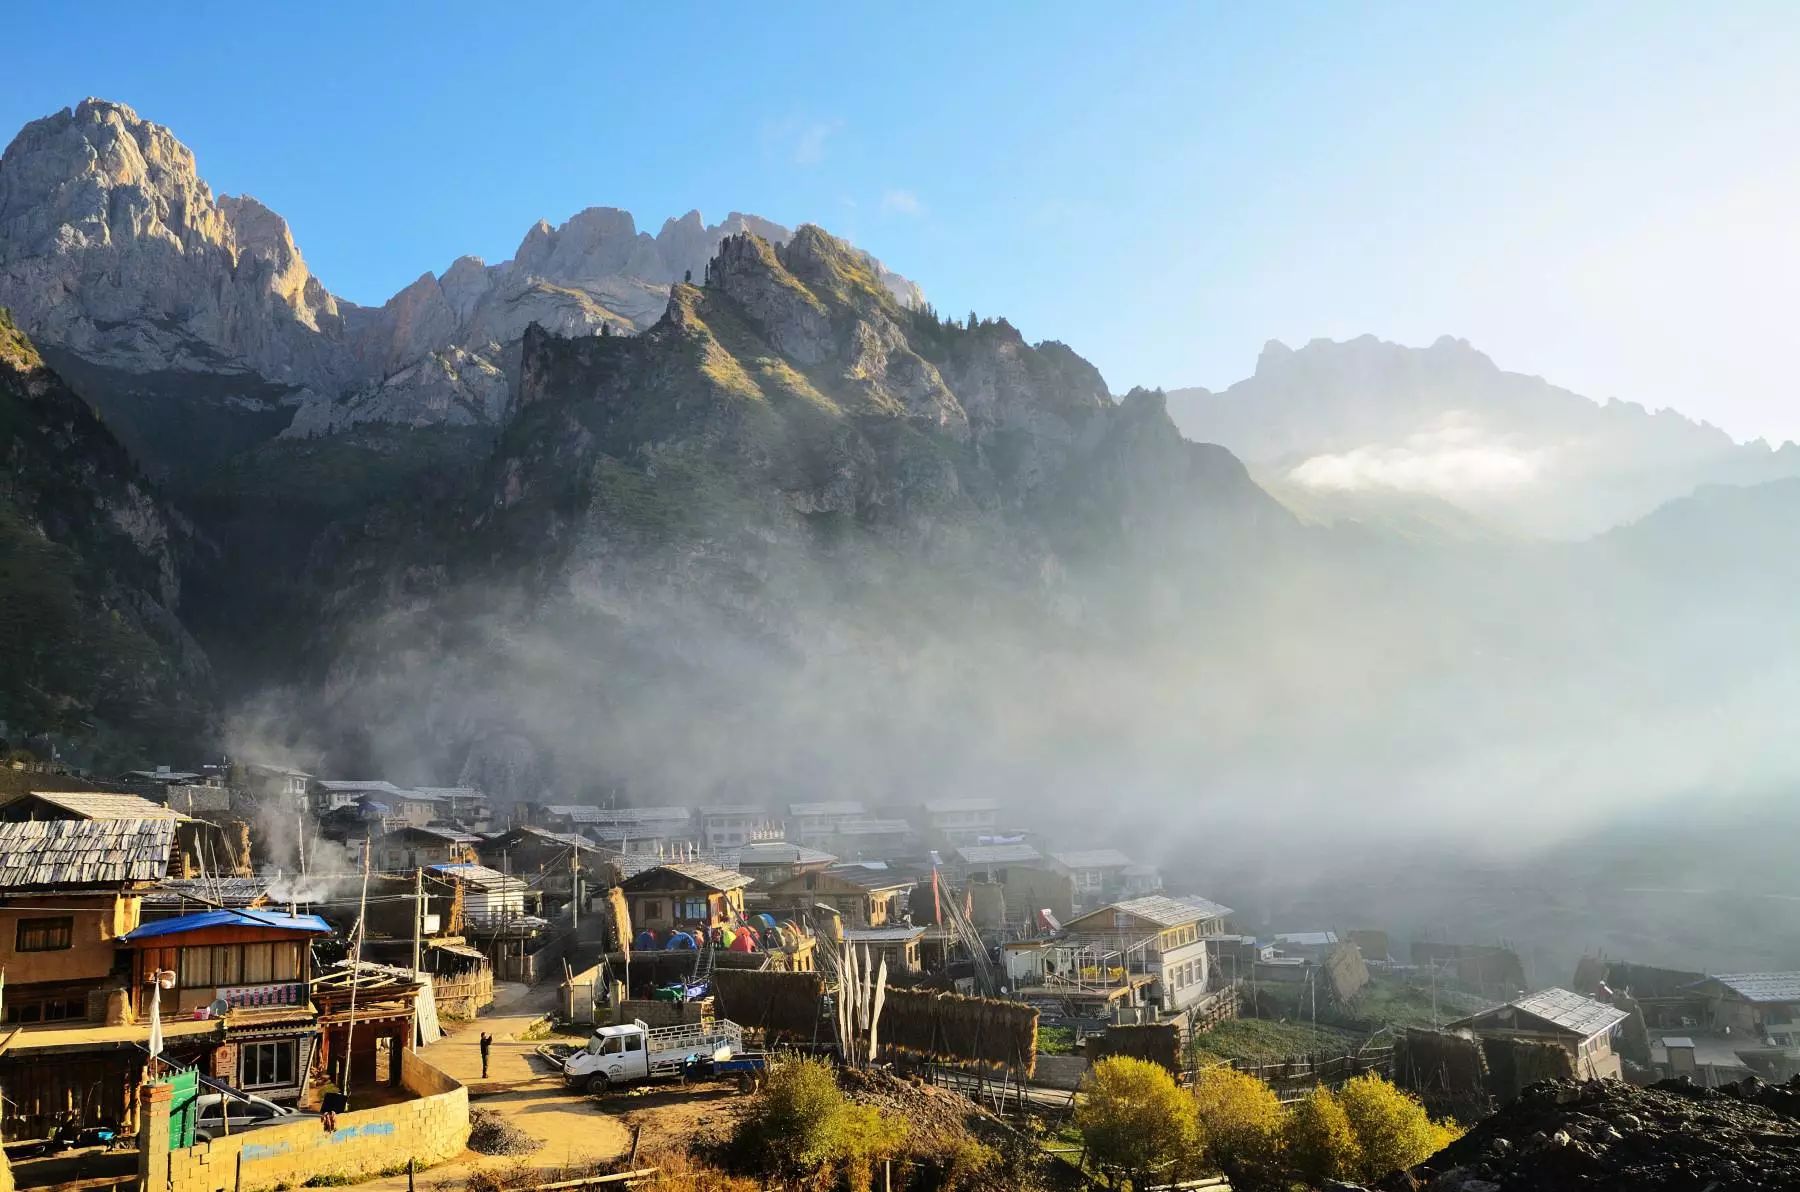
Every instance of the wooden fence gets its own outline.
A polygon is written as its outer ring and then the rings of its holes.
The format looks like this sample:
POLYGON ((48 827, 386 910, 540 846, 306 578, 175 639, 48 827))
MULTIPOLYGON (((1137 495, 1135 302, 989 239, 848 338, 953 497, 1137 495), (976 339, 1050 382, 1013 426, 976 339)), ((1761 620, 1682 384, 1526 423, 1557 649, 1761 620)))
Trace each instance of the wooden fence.
POLYGON ((1392 1044, 1364 1048, 1353 1054, 1333 1056, 1323 1055, 1303 1055, 1270 1062, 1234 1061, 1219 1064, 1191 1065, 1185 1079, 1191 1084, 1202 1070, 1217 1067, 1230 1067, 1240 1072, 1254 1076, 1273 1088, 1284 1105, 1304 1099, 1313 1087, 1320 1085, 1337 1088, 1356 1076, 1371 1073, 1392 1079, 1394 1051, 1392 1044))

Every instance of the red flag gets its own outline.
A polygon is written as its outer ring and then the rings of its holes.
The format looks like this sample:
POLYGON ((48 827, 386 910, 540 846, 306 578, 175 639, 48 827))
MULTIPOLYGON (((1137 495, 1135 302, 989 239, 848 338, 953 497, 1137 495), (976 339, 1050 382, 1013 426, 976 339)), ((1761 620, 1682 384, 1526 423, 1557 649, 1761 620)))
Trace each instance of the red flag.
POLYGON ((940 897, 939 874, 937 869, 934 865, 932 872, 932 884, 934 919, 934 924, 942 926, 942 914, 940 897))

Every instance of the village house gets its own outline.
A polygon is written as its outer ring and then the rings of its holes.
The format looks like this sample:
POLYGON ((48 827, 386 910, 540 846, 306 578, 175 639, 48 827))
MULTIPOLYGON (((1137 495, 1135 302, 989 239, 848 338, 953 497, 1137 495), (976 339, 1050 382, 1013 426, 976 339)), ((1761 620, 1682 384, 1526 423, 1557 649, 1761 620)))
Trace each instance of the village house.
POLYGON ((925 927, 897 924, 884 926, 844 927, 842 934, 844 946, 867 950, 870 963, 877 966, 885 959, 890 974, 909 975, 920 971, 920 942, 925 934, 925 927))
POLYGON ((483 839, 478 846, 482 865, 527 879, 550 903, 566 904, 573 895, 575 873, 582 874, 584 900, 591 897, 593 891, 617 883, 621 876, 609 861, 609 853, 589 838, 572 833, 558 832, 531 825, 521 825, 483 839))
POLYGON ((1696 984, 1695 990, 1704 996, 1708 1022, 1715 1031, 1728 1031, 1747 1040, 1758 1040, 1776 1048, 1800 1048, 1800 971, 1721 974, 1707 977, 1696 984))
POLYGON ((842 821, 824 845, 849 861, 886 860, 906 853, 916 841, 916 834, 908 820, 866 818, 842 821))
POLYGON ((1553 988, 1513 1000, 1447 1024, 1449 1030, 1469 1030, 1481 1038, 1516 1039, 1557 1044, 1570 1054, 1577 1077, 1584 1079, 1620 1078, 1623 1066, 1613 1048, 1613 1039, 1618 1027, 1630 1016, 1628 1012, 1562 988, 1553 988))
POLYGON ((249 844, 247 832, 240 824, 232 834, 210 821, 195 819, 136 795, 107 792, 32 791, 0 798, 0 822, 99 820, 122 821, 164 819, 174 823, 166 876, 179 877, 243 875, 249 871, 249 844))
POLYGON ((1272 941, 1279 956, 1302 959, 1310 963, 1321 963, 1340 943, 1339 938, 1333 930, 1279 933, 1273 934, 1272 941))
POLYGON ((1086 946, 1092 958, 1092 967, 1152 975, 1156 979, 1149 993, 1164 1014, 1184 1011, 1205 996, 1209 979, 1207 937, 1221 933, 1227 909, 1202 899, 1195 903, 1156 895, 1114 903, 1076 918, 1066 924, 1066 938, 1086 946))
POLYGON ((262 877, 205 877, 185 879, 166 879, 141 892, 140 921, 174 917, 214 908, 253 909, 269 903, 270 879, 262 877))
POLYGON ((1125 853, 1117 849, 1101 849, 1058 851, 1049 855, 1052 868, 1069 876, 1074 886, 1074 901, 1078 910, 1087 910, 1111 902, 1150 895, 1162 891, 1162 876, 1156 867, 1136 863, 1125 853))
POLYGON ((479 864, 454 863, 431 866, 426 873, 454 884, 459 891, 460 930, 470 944, 488 959, 494 980, 535 980, 532 957, 543 945, 549 923, 534 911, 540 896, 520 878, 479 864))
POLYGON ((755 840, 779 839, 781 831, 778 819, 767 809, 752 805, 721 805, 699 810, 699 842, 704 849, 711 850, 734 848, 755 840))
POLYGON ((193 1019, 197 1012, 222 1021, 219 1043, 210 1056, 208 1074, 241 1090, 290 1103, 303 1096, 318 1020, 309 995, 312 975, 311 940, 331 934, 331 927, 317 915, 292 916, 269 910, 210 910, 141 924, 121 939, 121 949, 129 954, 129 986, 135 1018, 148 1022, 154 1001, 164 1018, 193 1019))
POLYGON ((925 803, 922 810, 927 839, 933 845, 954 847, 977 844, 982 837, 995 835, 999 805, 996 800, 980 798, 934 800, 925 803))
POLYGON ((821 869, 809 869, 776 883, 767 890, 769 911, 778 918, 805 922, 817 917, 813 909, 822 905, 833 909, 848 927, 881 927, 899 919, 905 893, 911 888, 911 880, 889 871, 850 865, 821 869))
POLYGON ((424 827, 442 819, 446 809, 445 800, 438 796, 417 790, 397 788, 390 792, 364 793, 358 797, 357 802, 365 820, 387 832, 402 827, 424 827))
POLYGON ((472 862, 448 862, 432 864, 426 868, 433 875, 455 883, 462 888, 460 910, 464 927, 472 927, 521 918, 527 914, 527 884, 521 878, 472 862))
POLYGON ((375 868, 390 871, 406 870, 456 862, 476 862, 478 837, 450 828, 406 825, 398 827, 372 839, 370 845, 371 863, 375 868))
POLYGON ((401 790, 392 783, 381 780, 316 780, 310 791, 314 814, 321 817, 346 808, 356 807, 364 796, 396 796, 401 790))
MULTIPOLYGON (((39 800, 10 800, 0 812, 17 817, 0 823, 0 971, 5 971, 4 1020, 10 1033, 0 1054, 0 1093, 6 1107, 0 1134, 6 1141, 45 1137, 70 1113, 79 1125, 129 1121, 135 1110, 134 1090, 144 1063, 143 1027, 135 1022, 128 979, 118 970, 119 941, 139 926, 142 893, 180 864, 178 830, 196 823, 168 813, 134 818, 23 818, 50 808, 39 800)), ((171 1061, 198 1062, 208 1057, 219 1023, 170 1023, 165 1032, 171 1061)), ((129 805, 153 806, 131 796, 108 796, 129 805)), ((67 796, 77 803, 94 795, 67 796)))
POLYGON ((749 842, 737 850, 735 867, 756 882, 754 893, 765 893, 797 873, 823 871, 840 859, 832 853, 784 840, 762 840, 749 842))
POLYGON ((417 793, 437 799, 440 819, 467 828, 486 826, 492 818, 491 802, 485 793, 476 788, 464 786, 444 787, 423 786, 414 788, 417 793))
POLYGON ((307 807, 315 776, 307 772, 289 767, 265 763, 245 762, 233 767, 230 773, 230 784, 236 787, 260 802, 275 802, 302 809, 307 807))
POLYGON ((814 847, 829 847, 834 843, 841 825, 848 822, 869 819, 869 812, 865 803, 853 801, 832 801, 828 802, 802 802, 789 804, 786 833, 788 839, 814 847))
POLYGON ((752 879, 740 873, 704 862, 665 862, 628 878, 621 884, 633 932, 650 930, 660 936, 670 931, 740 922, 744 913, 744 891, 752 879))

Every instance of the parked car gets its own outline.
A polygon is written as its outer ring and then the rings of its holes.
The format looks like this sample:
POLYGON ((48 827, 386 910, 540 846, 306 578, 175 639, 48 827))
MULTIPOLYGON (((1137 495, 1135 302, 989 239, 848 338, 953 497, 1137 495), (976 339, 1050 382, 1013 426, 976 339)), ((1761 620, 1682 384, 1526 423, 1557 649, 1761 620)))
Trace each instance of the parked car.
POLYGON ((196 1135, 204 1142, 227 1132, 234 1132, 300 1116, 296 1110, 251 1093, 242 1097, 214 1092, 200 1095, 197 1099, 196 1135), (227 1125, 226 1114, 230 1117, 227 1125))

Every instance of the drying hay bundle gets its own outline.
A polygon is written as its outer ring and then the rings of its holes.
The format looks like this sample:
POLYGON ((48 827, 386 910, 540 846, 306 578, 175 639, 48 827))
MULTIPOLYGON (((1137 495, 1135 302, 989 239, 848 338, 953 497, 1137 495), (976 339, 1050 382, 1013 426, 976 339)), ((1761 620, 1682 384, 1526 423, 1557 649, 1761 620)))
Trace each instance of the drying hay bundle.
POLYGON ((820 1006, 824 990, 823 978, 817 972, 793 972, 720 968, 711 975, 720 1014, 746 1028, 761 1030, 767 1036, 778 1034, 809 1042, 817 1032, 829 1038, 829 1028, 821 1032, 820 1006))
POLYGON ((1470 1034, 1410 1027, 1396 1040, 1393 1072, 1395 1083, 1418 1094, 1441 1093, 1462 1096, 1486 1092, 1489 1074, 1481 1043, 1470 1034))
POLYGON ((1153 1062, 1173 1073, 1181 1072, 1181 1032, 1178 1024, 1172 1022, 1134 1025, 1112 1025, 1101 1035, 1087 1037, 1084 1041, 1085 1052, 1090 1064, 1111 1056, 1124 1056, 1153 1062))
POLYGON ((946 1063, 984 1063, 1015 1069, 1028 1076, 1035 1070, 1038 1012, 1034 1008, 1015 1002, 914 989, 889 988, 880 1027, 883 1048, 946 1063))
POLYGON ((1573 1056, 1559 1044, 1532 1040, 1488 1037, 1481 1041, 1489 1072, 1489 1091, 1500 1101, 1512 1101, 1528 1085, 1546 1079, 1572 1080, 1578 1077, 1573 1056))

